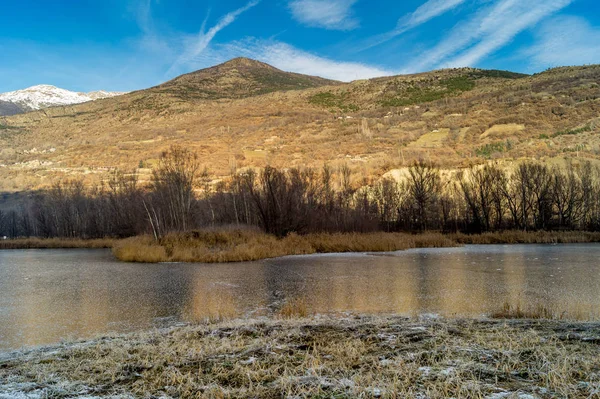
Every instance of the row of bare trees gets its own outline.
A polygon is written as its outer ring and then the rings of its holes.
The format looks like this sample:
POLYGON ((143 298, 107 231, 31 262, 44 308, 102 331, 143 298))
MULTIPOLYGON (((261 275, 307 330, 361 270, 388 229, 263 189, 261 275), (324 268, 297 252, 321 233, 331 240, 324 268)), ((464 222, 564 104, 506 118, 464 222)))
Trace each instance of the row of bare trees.
POLYGON ((211 185, 211 180, 196 154, 186 149, 175 147, 164 153, 149 185, 141 186, 135 175, 116 173, 106 184, 88 189, 78 180, 55 185, 51 190, 35 196, 18 210, 0 213, 0 236, 80 237, 89 238, 110 236, 121 237, 151 233, 157 238, 171 231, 186 231, 207 226, 232 225, 258 225, 267 233, 282 236, 290 233, 368 231, 462 231, 476 233, 509 229, 532 230, 600 230, 600 170, 588 163, 555 167, 533 161, 521 163, 511 168, 488 164, 457 172, 444 172, 423 162, 413 164, 400 179, 383 178, 373 183, 352 184, 352 172, 345 166, 335 170, 327 166, 320 170, 294 168, 285 170, 267 167, 261 171, 249 170, 235 174, 226 182, 211 185))
POLYGON ((467 176, 460 179, 460 190, 468 211, 468 222, 479 231, 486 231, 510 228, 525 230, 566 229, 597 230, 600 226, 600 173, 588 163, 576 168, 571 163, 564 167, 551 167, 538 163, 529 162, 521 164, 510 174, 495 166, 490 165, 468 171, 467 176))

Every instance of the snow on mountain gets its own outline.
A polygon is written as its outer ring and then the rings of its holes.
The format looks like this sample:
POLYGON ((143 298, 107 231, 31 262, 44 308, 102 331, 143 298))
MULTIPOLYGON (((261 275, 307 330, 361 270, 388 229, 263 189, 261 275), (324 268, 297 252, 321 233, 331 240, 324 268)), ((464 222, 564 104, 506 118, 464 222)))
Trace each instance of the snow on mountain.
POLYGON ((99 91, 87 93, 82 93, 74 92, 56 87, 51 85, 38 85, 24 89, 0 94, 0 101, 10 102, 17 105, 24 110, 38 110, 44 108, 55 106, 61 106, 82 103, 99 99, 125 94, 120 92, 113 92, 99 91))
POLYGON ((93 100, 95 100, 112 97, 120 95, 125 94, 124 92, 110 92, 102 90, 98 91, 94 91, 94 92, 83 93, 83 94, 88 96, 89 97, 93 100))

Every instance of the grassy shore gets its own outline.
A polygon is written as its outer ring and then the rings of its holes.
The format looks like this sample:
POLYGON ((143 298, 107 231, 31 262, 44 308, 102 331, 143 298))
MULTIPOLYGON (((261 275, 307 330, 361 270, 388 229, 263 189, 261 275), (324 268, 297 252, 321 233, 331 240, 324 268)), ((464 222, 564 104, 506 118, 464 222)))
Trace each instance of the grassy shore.
POLYGON ((72 248, 87 248, 91 249, 98 248, 112 248, 116 240, 112 239, 74 239, 52 238, 48 239, 34 238, 24 238, 20 239, 0 240, 0 250, 5 249, 49 249, 72 248))
POLYGON ((359 252, 382 252, 404 250, 412 248, 439 247, 452 247, 467 244, 566 243, 581 243, 600 242, 600 233, 578 232, 533 232, 511 231, 477 235, 429 233, 419 234, 395 233, 363 233, 290 235, 282 239, 251 229, 228 229, 226 230, 210 230, 168 235, 157 241, 149 236, 134 237, 117 242, 113 248, 113 252, 118 259, 129 262, 202 262, 206 263, 250 261, 287 255, 296 255, 320 253, 359 252))
POLYGON ((570 243, 596 243, 600 242, 600 232, 570 231, 533 231, 529 232, 519 231, 505 231, 501 232, 497 232, 469 235, 460 233, 448 235, 448 238, 460 244, 547 244, 570 243))
POLYGON ((63 239, 57 238, 47 239, 31 238, 0 240, 0 249, 47 249, 70 248, 112 248, 115 256, 120 260, 130 262, 201 262, 205 263, 251 261, 288 255, 299 255, 321 253, 367 252, 384 252, 420 248, 453 247, 470 244, 596 243, 600 242, 600 233, 592 232, 534 232, 512 231, 474 235, 459 234, 444 234, 433 232, 419 234, 397 233, 322 233, 303 235, 292 234, 280 239, 251 228, 223 228, 170 234, 157 241, 150 236, 139 236, 122 240, 110 239, 63 239))
POLYGON ((231 230, 210 230, 168 235, 157 241, 149 236, 135 237, 123 240, 115 245, 113 252, 119 260, 133 262, 202 262, 206 263, 250 261, 289 255, 299 255, 319 253, 362 252, 381 252, 402 250, 419 247, 445 247, 456 246, 455 242, 439 233, 430 233, 419 235, 413 235, 401 233, 375 233, 319 234, 297 235, 293 234, 280 238, 250 229, 233 229, 231 230))
POLYGON ((238 320, 125 335, 110 336, 90 341, 10 354, 0 355, 0 397, 78 397, 196 397, 217 398, 222 397, 291 398, 304 397, 327 398, 381 397, 388 398, 591 398, 600 396, 600 324, 531 320, 472 320, 412 319, 395 316, 351 316, 341 317, 317 316, 309 318, 290 319, 238 320))

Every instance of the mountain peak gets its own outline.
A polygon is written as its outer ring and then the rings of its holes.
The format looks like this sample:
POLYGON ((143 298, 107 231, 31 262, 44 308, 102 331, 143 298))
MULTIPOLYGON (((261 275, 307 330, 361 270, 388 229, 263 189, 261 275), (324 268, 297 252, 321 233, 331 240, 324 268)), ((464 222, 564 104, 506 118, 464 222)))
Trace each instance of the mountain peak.
POLYGON ((243 57, 238 57, 218 65, 182 75, 155 88, 153 90, 174 95, 184 99, 195 99, 244 98, 279 91, 298 90, 329 85, 338 84, 339 82, 318 77, 283 71, 263 62, 243 57))
POLYGON ((238 57, 217 65, 211 68, 224 69, 238 68, 243 69, 252 69, 261 70, 282 71, 266 63, 256 60, 250 58, 242 57, 238 57))
MULTIPOLYGON (((62 106, 82 103, 102 98, 112 97, 123 93, 113 92, 104 92, 104 91, 88 93, 80 93, 71 91, 47 84, 40 84, 23 89, 0 94, 0 101, 14 104, 23 112, 42 109, 54 106, 62 106)), ((9 112, 15 113, 13 108, 9 112)))
POLYGON ((216 66, 231 66, 235 67, 239 66, 252 67, 266 67, 272 69, 277 69, 272 66, 263 62, 249 58, 245 57, 237 57, 216 66))
POLYGON ((52 85, 46 84, 39 84, 41 85, 37 85, 33 86, 23 89, 23 91, 46 90, 50 90, 59 89, 58 87, 52 85))

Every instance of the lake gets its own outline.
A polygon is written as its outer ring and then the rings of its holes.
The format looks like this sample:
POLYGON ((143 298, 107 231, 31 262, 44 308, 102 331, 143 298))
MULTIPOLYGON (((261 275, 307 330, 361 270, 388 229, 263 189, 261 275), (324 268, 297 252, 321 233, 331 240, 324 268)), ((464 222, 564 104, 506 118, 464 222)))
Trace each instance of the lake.
POLYGON ((454 317, 480 317, 500 309, 504 303, 539 304, 561 311, 598 319, 600 307, 600 244, 567 244, 563 245, 487 245, 437 249, 422 249, 380 254, 334 254, 286 257, 255 262, 224 264, 130 264, 117 262, 108 250, 0 250, 0 351, 54 343, 64 340, 91 337, 106 332, 123 332, 204 320, 221 316, 252 317, 277 314, 286 301, 303 301, 310 312, 398 313, 409 315, 428 313, 454 317))

